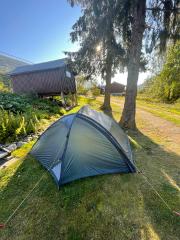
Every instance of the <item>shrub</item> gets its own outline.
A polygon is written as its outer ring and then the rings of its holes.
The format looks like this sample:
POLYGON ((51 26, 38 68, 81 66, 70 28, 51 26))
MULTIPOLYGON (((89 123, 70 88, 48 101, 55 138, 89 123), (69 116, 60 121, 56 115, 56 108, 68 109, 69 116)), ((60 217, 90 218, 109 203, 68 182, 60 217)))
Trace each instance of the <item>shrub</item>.
POLYGON ((2 143, 14 141, 21 137, 26 135, 30 133, 34 133, 37 131, 39 123, 39 121, 34 113, 30 114, 14 114, 14 113, 3 110, 0 110, 0 142, 2 143))
POLYGON ((7 93, 3 92, 5 93, 0 93, 0 108, 6 110, 16 113, 19 112, 23 113, 24 112, 35 110, 43 110, 47 112, 57 114, 55 113, 60 113, 60 109, 57 103, 51 101, 47 99, 40 99, 34 96, 22 95, 15 94, 9 93, 7 93))
POLYGON ((1 72, 0 73, 0 91, 4 91, 5 88, 5 91, 10 91, 11 86, 11 82, 9 77, 1 72))
POLYGON ((100 90, 97 86, 93 86, 91 89, 92 94, 95 98, 96 97, 100 95, 100 90))
POLYGON ((63 115, 62 109, 55 103, 47 99, 40 99, 34 96, 17 95, 17 94, 8 93, 0 93, 0 143, 2 143, 14 141, 28 134, 36 132, 40 126, 40 119, 47 119, 51 117, 51 115, 58 114, 63 115))
POLYGON ((1 82, 0 83, 0 92, 8 92, 8 88, 1 82))

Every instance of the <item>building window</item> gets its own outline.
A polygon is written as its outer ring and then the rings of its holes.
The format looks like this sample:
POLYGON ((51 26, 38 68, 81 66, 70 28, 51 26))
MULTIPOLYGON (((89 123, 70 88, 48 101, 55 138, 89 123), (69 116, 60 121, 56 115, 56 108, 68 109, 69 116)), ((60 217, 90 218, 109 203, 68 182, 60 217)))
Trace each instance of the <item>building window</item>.
POLYGON ((66 71, 66 77, 67 77, 71 78, 71 73, 68 71, 66 71))

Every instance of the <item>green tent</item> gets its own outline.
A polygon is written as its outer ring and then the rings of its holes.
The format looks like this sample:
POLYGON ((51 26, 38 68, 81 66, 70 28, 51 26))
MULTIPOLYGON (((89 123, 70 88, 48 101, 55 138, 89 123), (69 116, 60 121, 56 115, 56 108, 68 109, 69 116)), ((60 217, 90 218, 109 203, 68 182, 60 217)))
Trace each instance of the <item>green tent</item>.
POLYGON ((49 127, 41 136, 32 148, 31 153, 52 175, 59 186, 77 179, 97 175, 113 173, 121 173, 137 172, 132 158, 132 154, 128 138, 127 136, 116 122, 111 118, 101 112, 98 112, 89 108, 88 106, 83 106, 77 113, 64 116, 49 127))

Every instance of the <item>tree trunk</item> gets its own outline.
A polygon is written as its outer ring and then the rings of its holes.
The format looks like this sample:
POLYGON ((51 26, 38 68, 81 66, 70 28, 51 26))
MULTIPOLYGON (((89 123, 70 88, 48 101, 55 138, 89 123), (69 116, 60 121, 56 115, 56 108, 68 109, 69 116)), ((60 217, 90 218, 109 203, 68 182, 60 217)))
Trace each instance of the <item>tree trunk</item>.
POLYGON ((128 55, 129 60, 128 65, 128 71, 127 84, 125 100, 122 116, 120 122, 120 123, 123 127, 131 129, 135 129, 136 127, 135 117, 136 109, 137 84, 138 80, 139 72, 139 68, 141 52, 143 36, 143 33, 145 29, 145 16, 146 0, 137 0, 134 2, 133 15, 133 19, 131 40, 129 51, 129 57, 128 55))
POLYGON ((104 102, 102 106, 101 107, 102 110, 107 113, 107 114, 112 112, 112 110, 110 102, 110 93, 111 83, 112 67, 112 62, 110 58, 109 58, 107 62, 106 72, 106 76, 105 78, 106 82, 105 91, 104 102))

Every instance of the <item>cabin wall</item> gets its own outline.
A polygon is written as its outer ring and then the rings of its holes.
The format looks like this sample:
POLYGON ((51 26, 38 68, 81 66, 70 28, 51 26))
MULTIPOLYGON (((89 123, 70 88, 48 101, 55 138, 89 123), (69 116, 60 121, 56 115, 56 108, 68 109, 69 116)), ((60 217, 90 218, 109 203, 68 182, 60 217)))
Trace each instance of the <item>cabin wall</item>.
POLYGON ((125 90, 125 86, 122 84, 116 83, 112 83, 111 86, 110 91, 112 94, 115 93, 123 93, 125 90))
POLYGON ((35 93, 43 95, 56 95, 61 93, 62 92, 67 93, 72 92, 70 93, 74 93, 76 92, 76 88, 75 81, 74 77, 68 78, 65 74, 65 68, 57 69, 43 71, 26 73, 11 76, 12 82, 13 92, 22 94, 27 93, 35 93))

